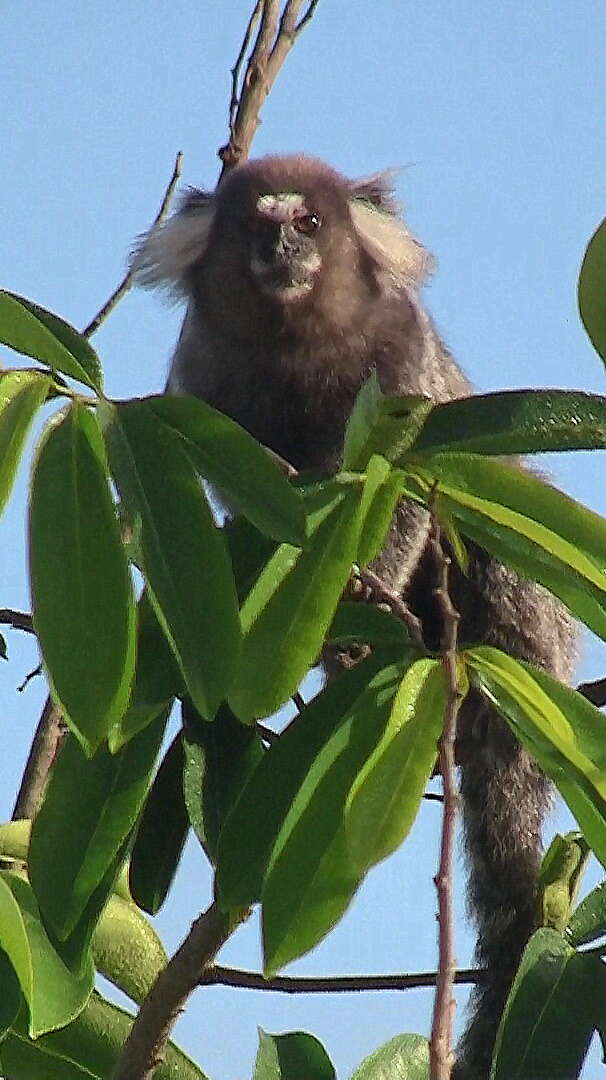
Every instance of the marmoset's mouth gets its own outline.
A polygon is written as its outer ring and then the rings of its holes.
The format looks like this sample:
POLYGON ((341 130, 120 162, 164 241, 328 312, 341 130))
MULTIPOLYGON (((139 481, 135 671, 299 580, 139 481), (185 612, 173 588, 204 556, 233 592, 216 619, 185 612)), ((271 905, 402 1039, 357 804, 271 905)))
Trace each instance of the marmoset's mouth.
POLYGON ((251 263, 251 269, 258 287, 265 295, 274 297, 282 301, 295 301, 309 294, 314 284, 314 276, 307 267, 302 266, 300 275, 293 274, 292 266, 283 266, 267 263, 257 257, 253 256, 251 263))

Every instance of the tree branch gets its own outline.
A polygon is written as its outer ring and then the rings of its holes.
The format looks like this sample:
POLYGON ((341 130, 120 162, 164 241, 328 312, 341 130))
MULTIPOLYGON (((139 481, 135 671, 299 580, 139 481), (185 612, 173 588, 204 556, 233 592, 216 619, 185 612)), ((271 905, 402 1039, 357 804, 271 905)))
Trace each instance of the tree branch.
POLYGON ((270 746, 279 740, 280 736, 279 733, 258 722, 256 722, 255 726, 258 733, 263 742, 267 743, 270 746))
POLYGON ((319 0, 310 0, 303 16, 299 19, 299 13, 303 0, 287 0, 280 22, 279 30, 274 45, 268 58, 267 71, 267 77, 270 89, 274 81, 297 37, 313 17, 319 0))
POLYGON ((251 40, 253 31, 261 11, 263 0, 257 0, 252 12, 245 31, 241 47, 234 65, 231 70, 231 90, 228 119, 229 133, 229 143, 235 145, 236 141, 236 119, 240 98, 240 91, 239 86, 241 69, 251 40))
MULTIPOLYGON (((211 965, 199 980, 199 986, 223 985, 238 988, 291 994, 314 993, 334 993, 376 991, 397 991, 436 986, 437 972, 393 975, 306 977, 277 976, 266 980, 262 974, 218 965, 211 965)), ((482 981, 483 972, 475 969, 463 969, 454 973, 454 982, 458 984, 474 984, 482 981)))
POLYGON ((439 523, 433 512, 429 541, 436 564, 437 586, 434 591, 442 619, 441 656, 447 684, 447 695, 444 716, 444 725, 440 743, 439 761, 443 782, 444 804, 439 869, 435 881, 438 897, 438 920, 439 960, 430 1045, 430 1080, 450 1080, 453 1061, 453 1027, 455 1007, 453 988, 455 977, 453 888, 453 872, 456 816, 459 797, 455 777, 455 749, 458 713, 461 697, 458 684, 457 657, 457 634, 459 615, 452 603, 448 590, 448 575, 450 560, 442 547, 439 523))
POLYGON ((25 690, 31 681, 41 675, 43 671, 43 666, 40 662, 37 666, 26 674, 21 684, 17 686, 17 690, 20 694, 25 690))
POLYGON ((253 138, 260 121, 259 113, 289 52, 298 36, 311 20, 319 0, 308 0, 304 14, 298 18, 304 0, 287 0, 280 18, 280 0, 257 0, 246 27, 241 47, 231 73, 232 82, 228 116, 229 142, 218 150, 218 155, 222 162, 221 178, 230 170, 248 157, 253 138), (260 17, 260 25, 242 78, 241 73, 246 53, 260 17))
POLYGON ((427 651, 423 640, 421 622, 412 612, 403 599, 401 595, 388 588, 375 572, 367 567, 359 573, 360 581, 371 590, 373 602, 385 603, 394 615, 400 619, 406 626, 413 642, 422 652, 427 651))
MULTIPOLYGON (((36 731, 13 811, 13 818, 34 818, 40 806, 50 771, 65 733, 62 711, 48 697, 36 731)), ((83 336, 90 337, 114 309, 130 286, 132 275, 129 271, 97 314, 82 332, 83 336)), ((176 157, 174 168, 163 197, 154 224, 159 223, 166 216, 181 170, 183 157, 180 151, 176 157)), ((35 633, 31 615, 0 608, 0 622, 28 632, 35 633)))
POLYGON ((32 617, 30 613, 15 610, 3 607, 0 611, 0 624, 8 625, 15 629, 18 629, 31 634, 35 634, 32 617))
POLYGON ((577 686, 577 691, 588 700, 597 707, 601 707, 606 705, 606 678, 602 678, 591 682, 582 683, 577 686))
MULTIPOLYGON (((94 334, 114 309, 129 289, 132 281, 132 271, 129 270, 116 288, 92 320, 82 331, 82 335, 88 338, 94 334)), ((177 152, 173 172, 166 189, 153 225, 159 224, 167 214, 174 191, 181 174, 183 157, 182 152, 177 152)))
POLYGON ((46 701, 31 747, 15 803, 12 816, 13 820, 26 819, 34 819, 40 807, 44 794, 49 774, 66 733, 66 727, 61 709, 54 704, 49 696, 46 701))
MULTIPOLYGON (((160 974, 140 1009, 112 1075, 112 1080, 150 1080, 163 1055, 173 1026, 179 1013, 184 1007, 189 996, 199 983, 201 975, 238 924, 214 903, 197 918, 185 940, 160 974)), ((240 922, 247 917, 248 912, 242 912, 240 922)))
MULTIPOLYGON (((380 602, 385 601, 392 612, 404 621, 417 645, 424 650, 424 642, 419 637, 421 630, 420 622, 407 607, 400 596, 387 588, 378 576, 370 570, 363 570, 360 575, 360 580, 370 588, 380 602)), ((5 625, 35 635, 31 613, 7 608, 0 608, 0 625, 5 625)), ((606 705, 606 678, 601 678, 596 680, 579 684, 576 688, 578 692, 598 708, 606 705)), ((277 455, 273 455, 289 474, 297 476, 297 471, 277 455)), ((295 702, 300 710, 304 705, 302 699, 295 702)))

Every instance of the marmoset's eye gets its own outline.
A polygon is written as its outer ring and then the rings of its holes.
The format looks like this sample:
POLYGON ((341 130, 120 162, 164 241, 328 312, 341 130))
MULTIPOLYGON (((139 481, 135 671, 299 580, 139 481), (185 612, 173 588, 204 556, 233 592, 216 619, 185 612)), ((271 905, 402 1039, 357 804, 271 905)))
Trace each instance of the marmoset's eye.
POLYGON ((318 231, 322 224, 322 220, 318 214, 311 213, 309 214, 305 214, 295 218, 293 222, 294 228, 301 233, 308 235, 318 231))

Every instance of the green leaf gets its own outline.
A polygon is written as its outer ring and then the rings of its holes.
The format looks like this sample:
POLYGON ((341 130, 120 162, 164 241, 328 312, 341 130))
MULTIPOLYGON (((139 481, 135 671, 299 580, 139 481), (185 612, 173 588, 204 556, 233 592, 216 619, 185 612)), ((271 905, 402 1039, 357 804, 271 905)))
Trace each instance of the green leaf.
POLYGON ((238 721, 226 705, 221 706, 213 724, 206 723, 198 717, 193 716, 191 708, 185 705, 183 710, 186 723, 183 735, 185 758, 183 777, 183 789, 189 818, 199 841, 211 862, 215 861, 219 835, 228 814, 246 783, 265 754, 259 736, 255 729, 238 721))
POLYGON ((21 1037, 11 1034, 0 1044, 0 1067, 3 1076, 10 1077, 10 1080, 92 1080, 99 1080, 99 1074, 81 1068, 63 1058, 50 1055, 42 1048, 40 1039, 33 1042, 21 1037))
POLYGON ((53 769, 44 802, 32 828, 29 871, 32 883, 45 922, 59 940, 66 941, 77 925, 96 889, 104 882, 109 896, 117 868, 109 882, 105 880, 123 846, 128 839, 137 820, 149 787, 157 754, 162 740, 166 717, 161 716, 113 756, 106 748, 99 749, 93 758, 86 760, 74 738, 67 738, 53 769))
POLYGON ((65 939, 58 939, 49 928, 49 934, 60 956, 72 971, 80 972, 90 953, 95 932, 111 897, 114 893, 118 895, 126 873, 126 862, 133 836, 129 836, 119 848, 103 877, 84 906, 77 922, 65 939))
POLYGON ((500 461, 493 461, 474 454, 460 453, 430 454, 423 458, 422 470, 431 473, 430 484, 437 477, 441 491, 452 488, 462 495, 468 494, 489 502, 498 502, 504 507, 545 527, 573 545, 578 544, 601 572, 606 572, 606 520, 558 490, 526 469, 500 461))
POLYGON ((452 519, 445 515, 441 519, 440 524, 443 534, 451 550, 451 554, 464 575, 468 577, 469 571, 469 553, 459 530, 452 519))
POLYGON ((379 741, 355 777, 345 805, 345 830, 350 857, 361 873, 388 856, 402 843, 415 819, 426 785, 436 761, 438 742, 443 729, 446 693, 443 671, 439 660, 419 659, 408 668, 398 688, 387 724, 379 741))
POLYGON ((115 752, 171 705, 174 698, 184 693, 184 685, 180 670, 156 616, 148 595, 144 591, 137 607, 138 621, 136 652, 136 670, 128 708, 109 733, 109 745, 111 752, 115 752))
POLYGON ((225 521, 222 532, 228 546, 239 602, 243 601, 252 587, 264 566, 276 550, 276 543, 262 534, 244 516, 225 521))
POLYGON ((14 969, 29 1009, 29 1033, 32 1038, 68 1023, 76 1017, 85 1005, 93 988, 94 972, 90 957, 80 977, 76 977, 62 961, 53 947, 42 925, 38 908, 31 887, 22 877, 9 872, 1 872, 0 877, 0 946, 6 953, 14 969))
POLYGON ((552 929, 542 928, 534 934, 526 948, 507 1003, 497 1038, 490 1080, 573 1080, 579 1075, 595 1025, 596 1001, 606 990, 606 973, 597 956, 577 954, 561 934, 552 929))
POLYGON ((134 669, 135 611, 131 580, 108 483, 108 475, 103 444, 95 416, 81 405, 74 404, 58 424, 50 425, 37 452, 32 481, 30 520, 30 554, 34 623, 51 682, 73 728, 88 753, 93 753, 127 706, 134 669))
POLYGON ((270 715, 296 690, 305 674, 318 658, 324 638, 355 559, 360 526, 360 487, 327 488, 326 515, 316 528, 306 549, 301 550, 288 545, 281 545, 262 571, 242 606, 241 616, 244 641, 234 684, 228 699, 231 709, 242 719, 270 715))
POLYGON ((102 372, 98 357, 88 340, 73 327, 58 316, 22 297, 0 289, 0 341, 20 353, 39 360, 54 370, 72 377, 94 389, 100 390, 102 386, 102 372))
POLYGON ((394 615, 371 604, 353 601, 343 601, 338 606, 326 637, 327 642, 344 645, 353 642, 395 645, 399 643, 402 647, 410 645, 410 639, 406 626, 394 615))
POLYGON ((606 397, 577 391, 548 389, 544 390, 514 390, 467 397, 435 405, 409 451, 415 456, 420 453, 457 452, 498 455, 604 448, 606 444, 606 397))
POLYGON ((305 542, 305 518, 303 501, 300 494, 288 481, 281 469, 264 448, 236 422, 198 399, 188 397, 161 396, 148 399, 151 408, 162 421, 180 435, 186 446, 188 454, 203 477, 217 486, 227 497, 261 532, 275 540, 301 545, 305 542))
POLYGON ((481 690, 498 709, 547 774, 555 783, 581 828, 587 841, 602 864, 606 866, 606 719, 599 710, 579 694, 563 685, 550 676, 529 664, 517 661, 496 649, 485 646, 466 650, 465 658, 474 671, 481 690))
MULTIPOLYGON (((0 1047, 0 1057, 4 1068, 14 1080, 82 1080, 90 1076, 102 1080, 110 1080, 115 1066, 132 1026, 133 1016, 94 992, 84 1010, 74 1022, 31 1043, 22 1038, 21 1034, 0 1047)), ((205 1080, 204 1074, 184 1053, 170 1042, 164 1059, 154 1070, 154 1080, 205 1080)))
MULTIPOLYGON (((594 995, 595 999, 595 1011, 596 1015, 595 1024, 597 1030, 600 1038, 602 1054, 602 1059, 606 1061, 606 1010, 604 1007, 604 1001, 606 996, 604 992, 603 979, 604 966, 602 961, 600 970, 595 969, 599 977, 595 980, 601 993, 594 995)), ((594 961, 599 958, 593 957, 594 961)))
POLYGON ((343 468, 357 470, 365 469, 373 454, 379 454, 391 461, 395 461, 409 448, 433 404, 428 398, 416 395, 390 396, 384 395, 379 386, 377 375, 374 371, 359 392, 346 428, 344 441, 343 468))
POLYGON ((363 1060, 352 1076, 352 1080, 429 1080, 429 1043, 426 1038, 415 1034, 403 1034, 396 1036, 380 1047, 363 1060))
POLYGON ((189 829, 189 821, 183 795, 183 780, 184 754, 180 732, 174 739, 164 757, 147 798, 141 819, 138 826, 130 863, 129 882, 133 898, 138 905, 150 914, 156 914, 165 900, 177 869, 189 829))
MULTIPOLYGON (((24 1000, 17 975, 7 953, 0 946, 0 1044, 13 1024, 23 1004, 24 1000)), ((14 914, 11 910, 7 919, 2 912, 0 916, 0 940, 11 933, 11 919, 14 914)), ((0 913, 3 907, 2 899, 0 899, 0 913)), ((13 929, 20 930, 13 922, 13 929)), ((0 890, 4 887, 0 884, 0 890)))
POLYGON ((108 444, 112 471, 127 511, 141 556, 141 565, 156 615, 178 661, 189 693, 199 711, 208 719, 212 719, 231 682, 239 652, 240 636, 236 594, 230 563, 221 533, 215 524, 199 480, 179 437, 158 419, 148 401, 134 401, 115 406, 104 402, 100 410, 108 444))
POLYGON ((369 463, 366 474, 365 500, 368 492, 371 497, 362 508, 363 519, 356 560, 359 567, 364 568, 378 556, 384 545, 385 539, 393 518, 402 489, 402 478, 400 470, 393 470, 384 459, 375 455, 369 463))
POLYGON ((345 671, 335 679, 302 710, 263 756, 228 816, 219 838, 216 877, 219 900, 225 909, 251 904, 260 899, 263 879, 273 846, 285 816, 316 757, 372 678, 383 667, 399 657, 401 650, 400 646, 393 650, 379 649, 352 669, 345 671))
POLYGON ((575 946, 586 944, 606 935, 606 882, 602 882, 588 894, 575 910, 569 921, 568 928, 568 934, 571 944, 575 946))
POLYGON ((0 373, 0 513, 10 494, 24 444, 34 416, 45 400, 50 386, 50 380, 47 376, 27 371, 0 373))
POLYGON ((542 860, 539 877, 538 887, 539 925, 550 927, 562 931, 566 929, 571 911, 587 861, 589 850, 587 843, 577 830, 564 835, 556 834, 542 860))
POLYGON ((404 671, 410 661, 408 657, 379 672, 362 692, 316 755, 289 808, 272 850, 262 889, 262 913, 265 972, 272 974, 316 945, 344 913, 364 874, 351 857, 344 816, 348 797, 357 776, 381 739, 387 727, 404 671))
POLYGON ((566 606, 600 636, 606 637, 606 521, 526 471, 475 455, 455 454, 438 454, 427 458, 427 470, 419 468, 417 475, 420 487, 415 491, 414 483, 408 486, 409 495, 428 501, 436 479, 439 481, 438 510, 452 516, 463 533, 523 575, 544 585, 562 599, 566 606))
POLYGON ((606 361, 606 219, 600 225, 591 238, 583 259, 578 284, 578 301, 581 318, 591 342, 602 360, 606 361))
POLYGON ((96 969, 140 1005, 150 991, 156 979, 167 963, 166 953, 158 936, 150 924, 135 905, 116 895, 112 895, 96 927, 93 939, 93 956, 96 969))
MULTIPOLYGON (((562 797, 567 804, 582 831, 586 841, 602 864, 606 866, 606 803, 595 790, 586 784, 584 777, 566 763, 562 763, 558 776, 555 782, 562 797)), ((537 761, 541 762, 539 755, 533 751, 537 761)))
POLYGON ((259 1044, 253 1076, 253 1080, 336 1080, 335 1070, 322 1044, 313 1036, 304 1032, 295 1032, 278 1035, 270 1034, 259 1029, 259 1044))

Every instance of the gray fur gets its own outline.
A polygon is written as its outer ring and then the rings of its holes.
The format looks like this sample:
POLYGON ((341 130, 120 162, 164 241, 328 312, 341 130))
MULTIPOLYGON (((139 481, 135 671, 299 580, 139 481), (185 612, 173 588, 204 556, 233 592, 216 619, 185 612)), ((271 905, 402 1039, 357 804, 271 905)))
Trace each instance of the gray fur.
POLYGON ((203 193, 192 191, 183 203, 180 212, 154 227, 140 237, 132 252, 131 267, 136 283, 144 287, 163 287, 177 298, 187 295, 186 277, 206 248, 214 214, 214 202, 212 196, 204 197, 203 193))
MULTIPOLYGON (((314 158, 270 157, 245 164, 228 175, 214 195, 193 191, 177 216, 142 240, 133 264, 141 284, 168 287, 189 300, 167 387, 173 392, 195 394, 237 420, 262 442, 299 468, 335 468, 340 460, 345 425, 358 390, 375 369, 384 392, 425 394, 440 402, 469 394, 472 388, 440 340, 417 295, 431 265, 427 255, 396 215, 394 203, 384 177, 351 183, 314 158), (302 200, 282 200, 281 205, 294 207, 292 217, 281 226, 280 254, 262 249, 263 259, 274 259, 281 289, 312 263, 321 267, 301 300, 263 294, 253 272, 261 251, 254 211, 265 194, 300 193, 302 200), (299 238, 296 206, 316 210, 322 225, 315 236, 299 238), (284 251, 292 253, 292 270, 285 269, 284 251)), ((532 928, 543 819, 549 802, 549 784, 495 713, 474 697, 462 709, 459 739, 470 908, 479 930, 478 961, 489 970, 486 984, 474 994, 472 1019, 461 1041, 456 1080, 487 1080, 496 1027, 522 949, 532 928)), ((453 596, 461 615, 462 640, 495 644, 566 679, 570 675, 574 649, 570 618, 556 599, 470 545, 469 575, 454 573, 453 596)), ((403 503, 396 514, 389 538, 375 568, 387 584, 400 591, 421 618, 427 643, 437 645, 439 630, 427 550, 428 515, 422 508, 403 503)))

